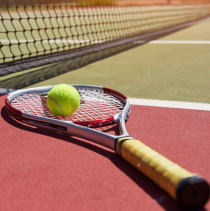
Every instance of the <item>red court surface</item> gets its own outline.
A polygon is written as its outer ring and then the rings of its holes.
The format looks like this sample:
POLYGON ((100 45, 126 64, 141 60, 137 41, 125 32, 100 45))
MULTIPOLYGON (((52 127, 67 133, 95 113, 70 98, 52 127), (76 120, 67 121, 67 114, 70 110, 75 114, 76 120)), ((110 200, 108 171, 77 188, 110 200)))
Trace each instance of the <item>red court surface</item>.
MULTIPOLYGON (((1 114, 0 121, 1 128, 0 139, 0 210, 5 211, 9 210, 14 211, 39 211, 94 210, 128 210, 137 211, 182 210, 170 197, 157 186, 134 168, 128 164, 119 157, 113 151, 106 148, 78 138, 46 131, 20 124, 9 117, 6 112, 4 106, 4 95, 0 99, 1 114)), ((170 159, 191 171, 199 174, 210 182, 210 167, 209 163, 210 159, 210 112, 206 111, 201 111, 141 106, 132 106, 132 111, 130 115, 130 119, 127 123, 128 132, 135 137, 143 141, 148 145, 170 159)), ((210 210, 210 203, 208 202, 203 210, 210 210)))

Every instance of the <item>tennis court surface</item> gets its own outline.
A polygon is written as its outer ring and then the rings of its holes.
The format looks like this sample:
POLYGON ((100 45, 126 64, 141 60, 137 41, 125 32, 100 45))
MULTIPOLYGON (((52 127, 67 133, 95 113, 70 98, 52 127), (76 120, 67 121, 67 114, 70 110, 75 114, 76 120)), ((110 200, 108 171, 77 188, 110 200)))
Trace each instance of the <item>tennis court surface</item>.
MULTIPOLYGON (((59 210, 63 211, 68 210, 165 210, 176 211, 187 210, 180 206, 164 191, 157 185, 125 161, 113 150, 82 138, 18 122, 7 113, 5 106, 5 99, 10 91, 22 89, 60 84, 87 84, 107 87, 118 91, 128 97, 131 104, 131 110, 126 126, 129 134, 153 149, 189 171, 197 174, 210 183, 210 130, 210 58, 210 1, 193 0, 189 1, 180 0, 138 1, 115 0, 93 1, 47 1, 43 4, 39 0, 27 1, 18 0, 14 1, 0 1, 0 108, 1 112, 0 123, 1 127, 0 140, 0 210, 39 210, 44 211, 59 210)), ((210 204, 209 199, 204 207, 197 210, 210 210, 210 204)))

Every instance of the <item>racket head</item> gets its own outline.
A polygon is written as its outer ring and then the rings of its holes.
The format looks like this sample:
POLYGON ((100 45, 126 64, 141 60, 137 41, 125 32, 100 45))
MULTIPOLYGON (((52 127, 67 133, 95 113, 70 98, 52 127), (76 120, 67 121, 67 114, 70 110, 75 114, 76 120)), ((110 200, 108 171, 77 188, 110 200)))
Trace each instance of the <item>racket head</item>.
POLYGON ((38 119, 46 121, 51 120, 66 122, 71 122, 77 125, 85 126, 91 128, 95 128, 114 124, 128 119, 128 115, 130 111, 130 105, 127 97, 117 91, 107 88, 97 86, 85 85, 72 85, 77 89, 80 95, 81 100, 79 109, 72 115, 68 117, 55 116, 55 115, 51 113, 47 105, 47 95, 50 90, 53 86, 49 86, 32 88, 13 92, 6 97, 5 104, 7 110, 9 114, 19 121, 23 121, 27 119, 38 119))

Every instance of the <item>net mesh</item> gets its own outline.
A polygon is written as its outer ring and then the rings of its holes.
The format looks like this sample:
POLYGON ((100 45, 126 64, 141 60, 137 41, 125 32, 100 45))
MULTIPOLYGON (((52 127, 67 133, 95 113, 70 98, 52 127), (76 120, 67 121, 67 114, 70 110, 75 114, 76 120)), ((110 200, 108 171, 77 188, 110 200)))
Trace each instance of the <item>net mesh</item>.
POLYGON ((192 22, 210 16, 210 0, 111 0, 30 0, 0 0, 0 75, 6 75, 10 73, 48 64, 70 59, 97 51, 117 46, 140 39, 144 42, 149 37, 165 32, 170 32, 170 29, 192 22))

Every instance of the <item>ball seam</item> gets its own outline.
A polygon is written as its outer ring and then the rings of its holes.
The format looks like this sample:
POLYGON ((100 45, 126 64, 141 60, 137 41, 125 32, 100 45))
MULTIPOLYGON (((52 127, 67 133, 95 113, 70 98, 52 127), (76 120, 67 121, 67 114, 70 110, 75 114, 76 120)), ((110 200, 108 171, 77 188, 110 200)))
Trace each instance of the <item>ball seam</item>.
POLYGON ((61 112, 62 116, 64 116, 63 110, 59 103, 58 102, 58 101, 53 98, 49 96, 48 98, 53 100, 58 106, 61 112))

